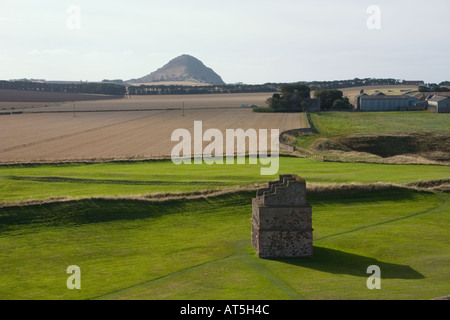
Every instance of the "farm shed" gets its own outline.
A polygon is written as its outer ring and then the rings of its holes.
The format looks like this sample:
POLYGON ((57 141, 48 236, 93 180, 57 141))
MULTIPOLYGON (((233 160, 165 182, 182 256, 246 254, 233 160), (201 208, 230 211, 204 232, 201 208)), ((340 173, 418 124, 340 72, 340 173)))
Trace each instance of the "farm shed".
POLYGON ((386 95, 380 92, 373 95, 363 95, 359 97, 359 106, 361 111, 392 111, 407 110, 410 105, 410 100, 408 96, 404 95, 386 95))
POLYGON ((450 113, 450 97, 440 96, 433 96, 432 98, 428 99, 428 110, 437 113, 450 113))
POLYGON ((368 96, 366 93, 365 94, 363 89, 360 94, 355 97, 355 101, 356 109, 360 110, 361 104, 361 97, 368 96))
POLYGON ((420 80, 405 80, 401 83, 404 85, 413 86, 420 86, 425 84, 424 81, 420 80))
POLYGON ((408 107, 406 108, 401 107, 400 110, 401 111, 421 111, 426 110, 427 106, 428 105, 426 101, 412 97, 409 97, 408 103, 408 107))

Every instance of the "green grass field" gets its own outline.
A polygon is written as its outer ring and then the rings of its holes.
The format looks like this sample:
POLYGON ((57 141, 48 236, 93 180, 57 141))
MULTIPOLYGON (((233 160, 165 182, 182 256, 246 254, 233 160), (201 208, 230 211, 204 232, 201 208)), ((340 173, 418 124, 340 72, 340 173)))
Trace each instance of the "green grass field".
POLYGON ((331 137, 343 135, 373 135, 388 134, 411 133, 423 132, 438 133, 450 132, 450 114, 438 114, 426 111, 418 112, 331 112, 311 113, 310 116, 316 130, 322 135, 326 137, 331 137))
MULTIPOLYGON (((41 165, 27 166, 14 166, 0 167, 0 202, 6 202, 33 199, 44 199, 54 197, 71 197, 78 198, 83 197, 106 196, 143 195, 153 193, 180 192, 187 192, 243 186, 265 183, 271 180, 276 180, 278 176, 260 176, 261 165, 186 165, 175 166, 171 161, 149 161, 147 162, 87 164, 41 165)), ((349 183, 353 182, 366 183, 378 182, 395 183, 403 183, 427 180, 443 179, 450 177, 450 167, 425 165, 395 165, 360 163, 344 163, 322 162, 312 159, 302 159, 291 157, 281 157, 279 174, 296 174, 306 179, 307 183, 349 183)))
POLYGON ((1 210, 0 253, 1 268, 0 279, 0 298, 5 299, 344 299, 429 299, 449 294, 449 284, 449 194, 429 194, 405 191, 347 196, 309 196, 309 202, 313 205, 314 245, 314 257, 306 259, 290 259, 264 260, 257 258, 250 244, 251 193, 244 192, 208 199, 154 203, 138 201, 89 200, 20 208, 5 208, 1 210), (368 265, 378 265, 381 269, 381 290, 369 290, 366 286, 368 265), (68 290, 66 268, 71 265, 78 265, 81 270, 81 290, 68 290))
MULTIPOLYGON (((248 165, 193 165, 175 166, 169 161, 148 161, 150 162, 16 166, 0 167, 0 200, 4 202, 55 197, 88 198, 83 200, 0 208, 0 299, 274 299, 430 299, 450 293, 450 282, 449 193, 418 192, 406 189, 395 189, 368 193, 329 195, 309 194, 308 201, 313 206, 314 258, 266 260, 257 258, 250 243, 251 219, 251 202, 254 192, 240 191, 224 195, 193 200, 171 200, 159 202, 89 198, 101 196, 138 195, 165 192, 188 192, 264 183, 277 178, 259 175, 260 166, 248 165), (369 290, 366 286, 368 265, 378 265, 381 269, 381 290, 369 290), (66 268, 75 264, 81 268, 81 290, 68 290, 66 268)), ((312 183, 324 184, 357 182, 362 183, 384 182, 401 183, 450 178, 450 168, 443 166, 319 162, 312 159, 281 157, 279 173, 295 173, 312 183)))

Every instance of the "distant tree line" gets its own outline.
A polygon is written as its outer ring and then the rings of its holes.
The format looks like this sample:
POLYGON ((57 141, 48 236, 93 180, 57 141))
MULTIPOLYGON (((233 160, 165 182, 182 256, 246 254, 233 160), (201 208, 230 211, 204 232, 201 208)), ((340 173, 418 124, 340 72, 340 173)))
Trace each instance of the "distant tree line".
POLYGON ((403 80, 388 78, 384 79, 366 78, 362 79, 357 78, 350 80, 321 81, 305 82, 312 90, 328 89, 329 90, 334 89, 338 89, 350 87, 368 86, 379 85, 398 85, 402 84, 403 80))
POLYGON ((169 85, 150 85, 130 86, 128 89, 130 95, 146 95, 189 94, 206 94, 229 93, 247 93, 270 92, 278 91, 279 86, 275 84, 251 85, 246 85, 240 84, 238 85, 226 85, 220 86, 216 85, 198 86, 169 85))
MULTIPOLYGON (((223 85, 189 86, 175 85, 152 85, 128 86, 128 93, 131 95, 156 95, 179 94, 205 94, 228 93, 266 93, 281 92, 283 87, 299 85, 300 84, 309 87, 311 91, 324 90, 331 90, 349 87, 376 85, 400 85, 403 80, 393 79, 382 79, 368 78, 362 79, 356 78, 352 80, 321 81, 290 83, 270 83, 254 85, 243 84, 243 83, 223 85)), ((56 83, 41 81, 38 82, 26 80, 12 81, 0 81, 0 89, 28 90, 32 91, 55 92, 80 93, 122 95, 126 93, 127 90, 125 81, 119 79, 115 80, 104 80, 100 83, 89 82, 77 83, 56 83)), ((440 84, 443 85, 450 82, 444 82, 440 84)))
POLYGON ((110 83, 96 83, 92 82, 80 83, 55 83, 43 82, 21 81, 0 81, 0 89, 23 90, 30 91, 74 93, 96 94, 119 95, 124 95, 126 92, 126 86, 110 83))
POLYGON ((450 92, 450 89, 446 87, 439 86, 435 85, 437 86, 419 86, 418 91, 421 92, 450 92))
MULTIPOLYGON (((295 84, 283 83, 269 83, 257 85, 237 84, 231 84, 220 86, 216 85, 200 86, 164 85, 151 85, 129 86, 129 95, 153 95, 176 94, 203 94, 226 93, 247 93, 270 92, 280 92, 282 87, 292 85, 302 84, 309 87, 312 90, 328 89, 329 90, 350 87, 376 85, 400 85, 403 80, 393 79, 375 79, 371 78, 361 79, 356 78, 351 80, 322 81, 304 82, 299 82, 295 84)), ((118 83, 118 80, 103 80, 113 82, 118 83)))
POLYGON ((450 81, 443 81, 445 82, 441 82, 440 85, 441 86, 450 86, 450 81))

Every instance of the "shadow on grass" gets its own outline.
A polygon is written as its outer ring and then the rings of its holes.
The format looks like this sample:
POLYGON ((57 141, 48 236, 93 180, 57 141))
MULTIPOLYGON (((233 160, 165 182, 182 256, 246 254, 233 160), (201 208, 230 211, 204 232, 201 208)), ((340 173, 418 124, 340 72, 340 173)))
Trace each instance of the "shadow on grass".
POLYGON ((382 279, 421 279, 425 278, 422 274, 416 271, 409 266, 385 262, 380 261, 374 258, 359 255, 328 248, 318 247, 313 247, 313 257, 309 258, 295 258, 269 259, 271 260, 324 272, 335 274, 344 274, 367 278, 372 274, 367 272, 367 268, 372 265, 380 266, 381 276, 382 279))
MULTIPOLYGON (((77 225, 122 220, 135 220, 160 217, 164 215, 186 213, 198 214, 202 212, 216 212, 220 214, 224 208, 235 208, 239 211, 248 206, 247 211, 251 216, 251 199, 255 196, 255 191, 241 191, 239 192, 217 196, 186 200, 187 199, 175 199, 162 202, 149 201, 145 199, 102 199, 94 197, 89 199, 61 201, 50 203, 30 205, 22 205, 0 208, 0 233, 16 226, 34 224, 39 224, 44 226, 73 224, 77 225)), ((409 191, 391 192, 381 191, 370 194, 341 195, 317 196, 310 197, 310 203, 314 206, 321 204, 340 203, 340 204, 365 203, 390 200, 397 201, 404 199, 413 199, 415 192, 409 191)), ((413 215, 424 213, 420 212, 413 215)))
POLYGON ((370 185, 364 186, 353 186, 355 187, 350 186, 346 186, 326 189, 326 187, 322 190, 319 188, 315 190, 307 190, 308 201, 313 207, 321 204, 325 205, 336 204, 349 205, 361 203, 368 204, 374 202, 399 201, 408 200, 410 201, 415 199, 420 194, 432 194, 425 191, 420 191, 399 187, 391 186, 393 187, 388 186, 384 188, 375 186, 372 189, 370 185))
MULTIPOLYGON (((28 225, 45 227, 54 226, 67 226, 116 221, 128 221, 160 217, 165 215, 176 214, 197 214, 201 219, 203 213, 218 212, 224 207, 242 207, 249 206, 249 201, 254 192, 240 192, 238 193, 221 195, 213 198, 214 199, 201 198, 193 200, 177 199, 160 202, 154 202, 145 200, 103 199, 95 199, 97 198, 78 200, 73 200, 65 202, 58 202, 26 206, 21 206, 0 208, 0 233, 15 228, 28 225)), ((247 210, 251 211, 250 206, 247 210)))

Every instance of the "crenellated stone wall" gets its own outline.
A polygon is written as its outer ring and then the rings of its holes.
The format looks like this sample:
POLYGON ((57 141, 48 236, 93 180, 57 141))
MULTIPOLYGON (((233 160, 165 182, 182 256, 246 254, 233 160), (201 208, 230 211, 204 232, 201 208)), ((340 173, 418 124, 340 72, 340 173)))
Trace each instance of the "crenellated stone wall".
POLYGON ((295 257, 310 257, 313 253, 313 246, 312 209, 306 200, 306 184, 305 180, 295 175, 280 175, 279 180, 270 182, 268 187, 258 190, 256 196, 253 200, 252 219, 252 244, 259 257, 264 258, 295 257))

